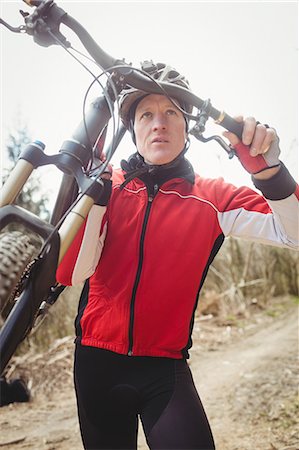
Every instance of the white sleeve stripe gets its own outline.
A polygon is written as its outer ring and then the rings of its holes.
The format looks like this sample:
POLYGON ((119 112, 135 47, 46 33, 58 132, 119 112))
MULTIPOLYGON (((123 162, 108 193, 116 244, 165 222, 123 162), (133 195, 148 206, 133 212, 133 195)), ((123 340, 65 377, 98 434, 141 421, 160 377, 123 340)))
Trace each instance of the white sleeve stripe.
MULTIPOLYGON (((144 187, 142 187, 136 190, 130 189, 126 187, 122 188, 125 190, 131 193, 138 193, 142 191, 147 189, 145 185, 144 187)), ((117 184, 113 186, 113 189, 119 188, 121 185, 122 184, 117 184)))
POLYGON ((146 186, 141 188, 140 188, 137 190, 133 190, 126 187, 124 187, 124 191, 125 190, 131 193, 138 193, 142 191, 147 189, 146 186))
POLYGON ((94 205, 91 209, 88 216, 84 233, 80 248, 72 275, 72 285, 78 284, 90 277, 94 272, 99 261, 102 250, 107 229, 107 225, 106 223, 100 237, 100 233, 103 217, 106 211, 106 206, 94 205))
POLYGON ((219 211, 213 203, 205 199, 203 199, 194 195, 183 195, 176 191, 165 191, 161 189, 158 191, 164 194, 174 194, 178 196, 183 199, 194 199, 201 202, 205 203, 209 205, 218 213, 219 211))

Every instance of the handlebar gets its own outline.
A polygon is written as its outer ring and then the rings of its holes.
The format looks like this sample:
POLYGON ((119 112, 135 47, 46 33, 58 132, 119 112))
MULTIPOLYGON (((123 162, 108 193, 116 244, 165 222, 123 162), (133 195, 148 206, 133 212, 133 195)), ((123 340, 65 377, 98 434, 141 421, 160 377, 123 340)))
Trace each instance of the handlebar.
MULTIPOLYGON (((205 101, 188 90, 178 85, 160 81, 157 84, 152 82, 148 77, 139 72, 133 71, 129 64, 126 67, 124 62, 109 55, 100 47, 81 24, 71 16, 67 15, 62 17, 62 23, 74 31, 88 52, 103 69, 109 72, 110 68, 119 65, 123 68, 118 69, 124 76, 127 83, 134 88, 143 90, 155 94, 161 94, 161 90, 158 85, 164 89, 170 97, 174 97, 184 102, 192 105, 199 109, 203 107, 205 101)), ((235 121, 231 116, 211 106, 208 115, 214 119, 218 124, 235 134, 240 138, 242 137, 243 124, 235 121)))
MULTIPOLYGON (((129 64, 126 67, 124 61, 114 58, 105 52, 96 42, 82 25, 75 19, 68 15, 62 16, 62 22, 73 31, 77 35, 88 52, 94 59, 104 70, 109 72, 111 67, 119 65, 122 67, 118 71, 125 77, 126 83, 135 88, 152 93, 160 94, 161 90, 158 85, 159 85, 166 91, 169 96, 174 97, 199 109, 203 107, 205 101, 188 90, 183 87, 174 84, 163 82, 153 83, 148 77, 143 75, 139 72, 134 71, 129 64)), ((242 136, 243 124, 236 121, 226 113, 217 109, 211 105, 208 115, 214 119, 221 126, 237 135, 240 139, 242 136)))
MULTIPOLYGON (((97 43, 88 32, 76 19, 72 17, 61 8, 56 5, 53 0, 22 0, 29 5, 35 7, 35 11, 32 14, 21 12, 25 21, 25 25, 19 27, 19 32, 25 32, 33 36, 35 41, 40 45, 47 46, 59 43, 66 47, 70 47, 69 43, 61 33, 59 27, 61 23, 71 29, 78 37, 87 51, 97 64, 105 71, 109 73, 116 72, 124 78, 125 84, 138 89, 151 93, 161 94, 161 87, 170 97, 174 97, 183 102, 191 105, 200 110, 206 102, 193 93, 183 87, 173 84, 165 82, 153 82, 150 77, 134 70, 131 65, 120 59, 114 57, 105 52, 97 43)), ((223 111, 218 110, 210 104, 207 114, 216 121, 216 123, 235 134, 241 139, 242 136, 243 124, 236 121, 223 111)), ((8 28, 10 26, 2 21, 8 28)))

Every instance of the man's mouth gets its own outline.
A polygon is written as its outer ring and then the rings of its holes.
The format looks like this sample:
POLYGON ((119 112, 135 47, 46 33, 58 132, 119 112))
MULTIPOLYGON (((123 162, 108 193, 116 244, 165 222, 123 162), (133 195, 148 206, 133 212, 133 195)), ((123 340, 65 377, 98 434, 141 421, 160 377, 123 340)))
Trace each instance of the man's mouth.
POLYGON ((168 143, 168 140, 167 140, 163 138, 154 138, 152 141, 152 143, 168 143))

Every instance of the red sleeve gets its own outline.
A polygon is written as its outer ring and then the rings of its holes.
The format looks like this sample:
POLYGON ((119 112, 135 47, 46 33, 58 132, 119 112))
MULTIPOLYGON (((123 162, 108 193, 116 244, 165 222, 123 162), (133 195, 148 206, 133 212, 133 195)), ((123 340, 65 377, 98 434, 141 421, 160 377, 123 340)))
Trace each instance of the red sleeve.
POLYGON ((84 234, 86 226, 86 220, 85 220, 70 247, 66 253, 59 266, 56 273, 56 278, 57 282, 63 285, 67 286, 72 285, 72 276, 77 259, 80 249, 84 234))

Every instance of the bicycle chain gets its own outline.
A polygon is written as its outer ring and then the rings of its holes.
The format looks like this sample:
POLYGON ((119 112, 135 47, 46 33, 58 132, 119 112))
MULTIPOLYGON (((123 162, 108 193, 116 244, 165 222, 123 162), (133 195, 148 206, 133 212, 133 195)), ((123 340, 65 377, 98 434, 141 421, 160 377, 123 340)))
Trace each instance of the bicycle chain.
POLYGON ((15 288, 10 297, 11 301, 14 301, 16 297, 18 297, 20 296, 22 292, 24 287, 25 281, 29 279, 29 276, 32 268, 35 263, 37 262, 38 258, 35 258, 26 265, 28 266, 25 267, 23 272, 15 288))

